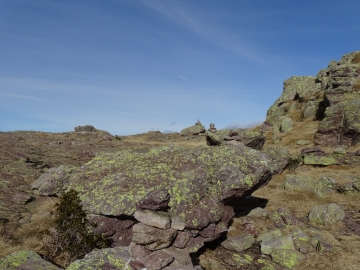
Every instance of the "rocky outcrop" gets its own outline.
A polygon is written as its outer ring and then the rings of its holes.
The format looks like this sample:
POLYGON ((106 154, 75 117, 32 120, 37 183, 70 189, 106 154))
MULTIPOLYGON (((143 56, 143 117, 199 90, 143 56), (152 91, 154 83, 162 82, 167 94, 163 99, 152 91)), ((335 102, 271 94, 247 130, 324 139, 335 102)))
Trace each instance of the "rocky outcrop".
POLYGON ((205 133, 207 144, 211 146, 228 145, 244 145, 254 149, 261 150, 265 142, 265 137, 260 132, 254 131, 247 129, 239 129, 232 130, 226 129, 222 130, 218 130, 215 132, 209 130, 205 133))
POLYGON ((280 97, 268 110, 266 120, 267 125, 273 126, 275 132, 279 131, 285 132, 291 128, 291 122, 312 118, 320 121, 318 129, 315 135, 315 144, 326 146, 334 146, 338 145, 351 146, 357 145, 360 141, 360 115, 358 109, 360 105, 360 62, 358 61, 360 50, 343 56, 338 62, 332 60, 328 67, 320 71, 316 77, 309 76, 301 77, 292 77, 284 82, 284 86, 283 91, 280 97))
POLYGON ((207 242, 214 240, 227 230, 228 223, 234 215, 231 204, 249 195, 254 191, 267 183, 271 179, 270 161, 266 155, 259 151, 241 145, 234 147, 203 147, 192 150, 176 146, 155 148, 143 152, 125 151, 112 154, 108 153, 101 154, 70 175, 67 187, 78 191, 84 208, 89 214, 94 215, 94 220, 100 225, 95 229, 108 235, 118 235, 113 239, 126 237, 120 231, 125 232, 128 240, 118 244, 129 245, 131 241, 138 245, 145 247, 150 253, 173 247, 182 249, 189 253, 197 252, 207 242), (136 224, 131 227, 133 220, 137 220, 136 224), (128 226, 122 226, 123 222, 128 222, 128 226), (114 225, 111 229, 110 224, 114 225))
POLYGON ((180 134, 183 135, 200 135, 205 133, 205 128, 198 119, 198 122, 195 123, 195 125, 191 126, 180 131, 180 134))
MULTIPOLYGON (((294 76, 284 82, 283 91, 281 95, 274 103, 267 112, 266 123, 275 126, 279 125, 284 118, 284 116, 291 115, 299 111, 304 110, 307 108, 313 107, 317 108, 320 102, 319 97, 322 90, 321 87, 321 83, 317 82, 315 77, 311 76, 303 76, 305 77, 294 76), (296 101, 310 100, 308 99, 314 99, 311 105, 304 104, 304 108, 299 107, 296 101)), ((309 115, 308 111, 306 115, 309 115)))

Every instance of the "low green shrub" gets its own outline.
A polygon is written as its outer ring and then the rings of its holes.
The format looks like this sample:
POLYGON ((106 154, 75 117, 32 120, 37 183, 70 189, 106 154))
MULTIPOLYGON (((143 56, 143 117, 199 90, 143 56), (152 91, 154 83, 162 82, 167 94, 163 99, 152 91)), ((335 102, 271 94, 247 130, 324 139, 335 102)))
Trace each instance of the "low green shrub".
POLYGON ((82 208, 80 199, 77 191, 71 190, 62 195, 59 202, 55 206, 55 218, 54 220, 55 226, 49 230, 48 234, 44 237, 44 242, 46 249, 46 257, 51 260, 61 265, 66 266, 75 260, 81 258, 95 248, 101 248, 108 247, 110 244, 109 240, 102 235, 95 234, 91 231, 91 227, 97 226, 88 220, 85 212, 82 208))

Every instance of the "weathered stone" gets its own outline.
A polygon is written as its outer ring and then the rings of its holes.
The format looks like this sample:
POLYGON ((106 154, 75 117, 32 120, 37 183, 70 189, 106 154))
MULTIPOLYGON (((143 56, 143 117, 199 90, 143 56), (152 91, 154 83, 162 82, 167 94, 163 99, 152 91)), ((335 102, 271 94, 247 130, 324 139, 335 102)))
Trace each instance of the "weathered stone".
POLYGON ((158 189, 160 190, 155 190, 150 192, 140 201, 136 205, 138 209, 139 209, 160 210, 165 209, 168 207, 168 203, 170 199, 170 195, 167 190, 163 189, 158 189))
POLYGON ((340 164, 339 160, 335 157, 330 155, 316 155, 308 154, 310 155, 305 155, 303 158, 303 163, 306 165, 316 165, 325 166, 334 165, 338 165, 340 164))
POLYGON ((168 247, 170 248, 162 249, 162 251, 170 255, 174 258, 173 262, 168 266, 170 267, 175 267, 192 266, 192 261, 188 251, 185 249, 180 249, 173 247, 168 247))
POLYGON ((284 268, 279 265, 275 263, 269 258, 265 258, 267 257, 263 258, 259 258, 255 260, 255 263, 258 269, 261 270, 283 270, 284 268))
POLYGON ((350 193, 359 192, 360 190, 360 181, 355 181, 353 182, 342 184, 337 187, 337 191, 341 193, 350 193))
POLYGON ((151 251, 144 246, 135 244, 133 241, 130 245, 132 257, 133 257, 135 261, 139 262, 142 264, 144 264, 146 262, 146 258, 151 254, 151 251))
POLYGON ((165 252, 161 250, 151 253, 146 259, 146 262, 143 264, 149 269, 158 270, 162 269, 166 266, 170 264, 174 259, 174 257, 168 253, 165 252))
POLYGON ((301 155, 303 155, 311 153, 324 153, 324 150, 319 147, 314 147, 316 148, 305 148, 301 150, 301 155))
POLYGON ((316 116, 317 112, 319 108, 319 102, 313 101, 308 101, 306 105, 306 107, 304 111, 303 116, 306 120, 306 118, 310 118, 314 119, 316 116))
POLYGON ((283 221, 286 226, 296 225, 297 224, 297 220, 293 213, 289 210, 287 208, 281 207, 277 209, 277 213, 279 214, 283 221))
POLYGON ((206 131, 204 126, 200 124, 196 124, 187 128, 184 129, 180 131, 180 134, 183 135, 199 135, 201 133, 205 133, 205 131, 206 131))
POLYGON ((150 250, 158 250, 170 246, 173 241, 176 237, 177 231, 171 228, 167 230, 158 229, 141 223, 138 223, 133 226, 133 234, 132 241, 138 244, 144 245, 150 250))
POLYGON ((90 221, 95 223, 96 227, 92 229, 95 234, 102 234, 107 237, 109 237, 112 241, 114 246, 127 246, 130 244, 132 237, 132 225, 134 225, 136 221, 132 219, 120 218, 114 218, 102 216, 91 216, 90 221))
POLYGON ((44 269, 55 270, 59 270, 61 269, 51 263, 41 258, 36 252, 29 250, 25 250, 23 251, 19 251, 11 254, 2 258, 0 258, 0 269, 13 270, 20 270, 18 269, 27 270, 33 270, 44 269))
POLYGON ((74 128, 75 132, 96 132, 97 130, 96 128, 91 125, 87 125, 83 126, 78 126, 74 128))
POLYGON ((254 209, 246 216, 253 217, 266 217, 270 214, 269 213, 267 210, 260 207, 258 207, 254 209))
POLYGON ((300 264, 305 258, 305 256, 299 252, 294 250, 288 249, 274 249, 272 253, 271 254, 273 261, 288 269, 292 269, 300 264))
POLYGON ((295 143, 298 145, 307 145, 311 143, 309 140, 305 140, 301 139, 302 140, 299 140, 295 143))
POLYGON ((204 244, 205 243, 205 239, 203 237, 199 236, 195 237, 192 237, 186 245, 186 247, 190 253, 194 253, 198 251, 204 244))
POLYGON ((333 152, 334 152, 334 154, 346 155, 344 154, 346 154, 346 150, 342 147, 339 147, 335 148, 333 152))
POLYGON ((221 208, 219 203, 212 199, 207 197, 205 197, 188 212, 185 216, 185 221, 186 219, 185 226, 186 228, 195 229, 200 229, 204 228, 211 222, 215 222, 219 221, 222 217, 224 213, 222 208, 221 208), (206 210, 211 208, 211 211, 206 210))
POLYGON ((216 133, 208 131, 204 134, 206 135, 207 144, 211 146, 222 145, 245 145, 249 147, 254 149, 261 150, 265 142, 265 138, 262 133, 254 131, 247 129, 239 129, 232 130, 227 129, 221 130, 217 130, 216 133), (234 136, 229 136, 230 133, 234 136), (236 133, 239 135, 234 135, 236 133))
POLYGON ((287 235, 289 236, 277 237, 268 237, 264 238, 261 242, 261 253, 264 254, 268 254, 266 255, 272 254, 273 250, 280 249, 284 249, 295 250, 294 244, 292 239, 291 235, 287 235))
POLYGON ((116 247, 114 248, 106 248, 97 250, 93 250, 93 251, 85 255, 84 259, 77 260, 70 264, 66 269, 69 270, 95 269, 106 269, 131 270, 130 266, 130 262, 132 258, 128 248, 126 247, 116 247))
POLYGON ((280 132, 284 133, 288 132, 292 129, 293 123, 292 125, 292 121, 290 117, 285 117, 280 124, 280 129, 279 127, 280 132))
POLYGON ((233 236, 229 236, 226 240, 221 243, 221 245, 225 248, 236 252, 240 252, 246 250, 252 246, 255 243, 254 236, 250 234, 244 233, 241 234, 233 236))
POLYGON ((171 221, 169 217, 164 213, 159 212, 155 212, 148 210, 137 210, 134 214, 135 219, 136 219, 144 224, 154 227, 160 228, 163 229, 169 229, 170 227, 171 221))
POLYGON ((191 238, 191 233, 187 231, 181 232, 183 231, 178 231, 178 233, 174 242, 173 241, 173 246, 177 248, 184 248, 191 238))
POLYGON ((180 217, 176 216, 175 217, 171 217, 171 228, 178 230, 184 230, 185 226, 185 223, 180 217))
POLYGON ((272 238, 278 238, 282 237, 282 231, 278 229, 277 229, 270 231, 262 234, 257 237, 257 242, 272 238))
POLYGON ((319 206, 314 207, 309 213, 309 221, 315 223, 323 225, 330 225, 343 220, 345 216, 345 212, 342 209, 338 204, 333 203, 331 204, 319 206))
POLYGON ((292 235, 293 239, 299 241, 306 242, 310 241, 310 237, 305 233, 303 231, 298 229, 299 230, 294 230, 292 233, 292 235))
POLYGON ((70 175, 72 173, 78 168, 74 166, 68 166, 62 165, 58 167, 51 168, 46 172, 41 175, 36 181, 31 184, 31 189, 36 191, 40 195, 46 196, 55 195, 59 195, 63 192, 70 175))
POLYGON ((254 260, 256 256, 253 254, 249 252, 245 252, 239 253, 220 247, 215 250, 216 254, 216 256, 222 260, 225 263, 230 266, 232 266, 236 268, 244 269, 248 269, 248 268, 252 263, 254 260))
POLYGON ((316 179, 305 176, 287 174, 283 183, 283 188, 287 190, 308 190, 316 192, 317 194, 321 196, 326 193, 331 192, 337 188, 337 183, 332 179, 327 177, 323 177, 319 179, 316 179))
POLYGON ((277 173, 279 174, 283 172, 283 171, 287 166, 291 157, 288 148, 280 146, 269 146, 271 147, 266 147, 263 151, 271 160, 272 162, 271 166, 271 170, 273 173, 277 173))

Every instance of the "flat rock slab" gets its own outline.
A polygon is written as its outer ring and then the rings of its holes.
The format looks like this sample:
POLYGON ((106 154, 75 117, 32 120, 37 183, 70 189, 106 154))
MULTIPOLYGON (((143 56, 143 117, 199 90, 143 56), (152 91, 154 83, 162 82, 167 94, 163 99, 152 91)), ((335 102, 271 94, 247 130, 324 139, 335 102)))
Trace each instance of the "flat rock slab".
POLYGON ((41 258, 36 252, 29 250, 23 250, 25 251, 21 251, 13 253, 7 256, 0 259, 0 269, 13 270, 37 270, 42 269, 55 270, 59 270, 61 269, 51 263, 41 258))
POLYGON ((168 215, 167 217, 166 215, 161 213, 162 212, 155 212, 148 210, 147 211, 137 210, 134 214, 135 219, 147 225, 163 229, 169 229, 171 225, 171 220, 168 215))
MULTIPOLYGON (((70 176, 68 189, 72 188, 78 191, 85 210, 89 213, 111 216, 133 215, 137 209, 137 204, 147 198, 149 193, 159 189, 166 190, 169 194, 168 211, 170 215, 178 217, 186 224, 191 224, 195 227, 197 222, 193 218, 197 211, 203 211, 203 215, 219 220, 219 211, 211 214, 215 208, 207 208, 203 198, 207 198, 218 210, 217 205, 247 196, 260 187, 267 184, 271 177, 270 166, 270 161, 267 156, 259 151, 244 146, 232 147, 203 147, 192 150, 181 147, 172 146, 154 148, 147 151, 124 151, 116 153, 107 153, 99 155, 83 166, 75 173, 70 176)), ((206 226, 213 220, 202 223, 206 226)))

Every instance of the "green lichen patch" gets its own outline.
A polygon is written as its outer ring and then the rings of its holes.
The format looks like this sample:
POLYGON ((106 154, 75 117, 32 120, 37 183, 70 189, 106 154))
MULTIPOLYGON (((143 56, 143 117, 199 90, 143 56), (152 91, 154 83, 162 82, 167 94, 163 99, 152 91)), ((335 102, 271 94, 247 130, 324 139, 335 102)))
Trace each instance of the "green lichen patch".
POLYGON ((16 252, 9 255, 5 257, 0 259, 0 269, 12 270, 25 269, 40 269, 59 270, 60 268, 47 261, 46 261, 39 256, 36 252, 29 250, 25 250, 17 252, 16 252))

